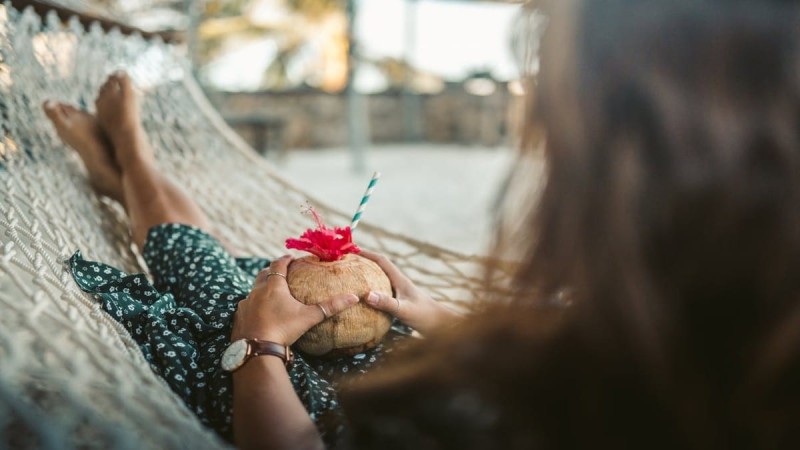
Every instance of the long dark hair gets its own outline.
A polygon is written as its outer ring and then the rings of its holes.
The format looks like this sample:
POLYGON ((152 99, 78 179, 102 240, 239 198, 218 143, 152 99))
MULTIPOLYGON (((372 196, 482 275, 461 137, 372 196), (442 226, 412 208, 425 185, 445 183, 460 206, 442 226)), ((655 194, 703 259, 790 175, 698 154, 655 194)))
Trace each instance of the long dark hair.
POLYGON ((800 5, 795 1, 612 0, 555 0, 538 6, 548 19, 538 55, 540 70, 530 84, 521 154, 542 154, 545 161, 545 187, 518 232, 500 237, 522 251, 514 285, 517 295, 511 304, 494 306, 455 329, 417 345, 384 370, 361 382, 342 397, 352 425, 354 446, 402 448, 800 448, 800 264, 800 5))

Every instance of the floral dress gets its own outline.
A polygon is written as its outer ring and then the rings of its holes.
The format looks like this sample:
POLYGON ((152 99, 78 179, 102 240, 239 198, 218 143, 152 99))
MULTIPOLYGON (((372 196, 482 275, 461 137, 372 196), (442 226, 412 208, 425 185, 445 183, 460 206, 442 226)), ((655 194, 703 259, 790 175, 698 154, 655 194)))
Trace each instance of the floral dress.
MULTIPOLYGON (((233 317, 239 301, 248 295, 259 271, 270 264, 266 258, 233 258, 217 240, 199 228, 178 224, 163 224, 153 227, 149 232, 142 253, 154 280, 152 284, 144 274, 127 274, 108 265, 83 259, 79 251, 68 260, 72 275, 81 289, 92 294, 101 301, 104 310, 125 327, 135 340, 152 368, 206 425, 214 429, 226 439, 232 440, 232 376, 220 367, 221 356, 230 341, 233 317)), ((346 357, 322 358, 299 354, 289 369, 289 376, 297 394, 327 443, 335 442, 342 430, 335 389, 343 374, 363 374, 380 361, 382 355, 391 351, 389 343, 403 339, 412 331, 396 321, 382 344, 366 352, 346 357)))

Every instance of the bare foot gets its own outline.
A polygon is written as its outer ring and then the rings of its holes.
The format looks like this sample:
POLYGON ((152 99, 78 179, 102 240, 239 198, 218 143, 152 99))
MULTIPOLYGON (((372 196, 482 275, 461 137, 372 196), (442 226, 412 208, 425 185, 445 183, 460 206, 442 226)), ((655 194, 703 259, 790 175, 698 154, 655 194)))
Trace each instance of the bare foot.
POLYGON ((123 198, 121 179, 121 172, 114 158, 111 144, 103 132, 96 117, 86 112, 69 105, 48 100, 43 106, 46 115, 52 122, 61 140, 75 150, 82 160, 88 172, 90 185, 101 194, 122 202, 123 198))
POLYGON ((141 123, 138 99, 131 80, 125 72, 119 71, 109 76, 109 77, 101 88, 96 101, 97 117, 102 128, 112 141, 116 159, 121 168, 126 168, 133 164, 140 162, 152 163, 153 157, 152 149, 147 142, 147 137, 141 123))

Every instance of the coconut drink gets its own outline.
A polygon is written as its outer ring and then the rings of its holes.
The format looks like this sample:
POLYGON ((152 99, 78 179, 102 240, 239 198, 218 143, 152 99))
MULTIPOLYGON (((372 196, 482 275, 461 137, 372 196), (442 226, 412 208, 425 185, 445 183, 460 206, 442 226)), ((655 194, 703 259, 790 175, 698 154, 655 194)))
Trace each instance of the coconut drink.
MULTIPOLYGON (((351 227, 328 228, 312 208, 310 211, 317 223, 317 228, 308 230, 298 239, 287 239, 286 248, 306 251, 312 255, 293 260, 288 269, 287 280, 291 294, 304 304, 314 305, 341 294, 354 294, 363 300, 371 290, 392 296, 391 282, 381 268, 374 262, 358 255, 360 250, 352 241, 351 227)), ((336 356, 357 354, 378 345, 391 327, 391 316, 368 306, 362 302, 322 322, 309 330, 294 344, 302 353, 318 356, 336 356)))

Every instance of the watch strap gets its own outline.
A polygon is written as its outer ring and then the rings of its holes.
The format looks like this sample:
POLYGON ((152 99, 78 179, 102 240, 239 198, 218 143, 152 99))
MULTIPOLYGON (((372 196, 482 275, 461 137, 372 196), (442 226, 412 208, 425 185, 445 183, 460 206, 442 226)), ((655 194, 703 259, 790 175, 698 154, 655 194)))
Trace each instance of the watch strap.
POLYGON ((247 339, 250 346, 250 356, 272 355, 281 358, 287 366, 291 364, 294 358, 294 355, 290 347, 270 341, 255 339, 247 339))

